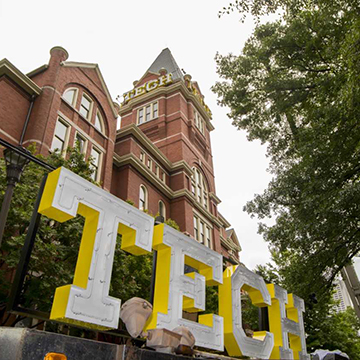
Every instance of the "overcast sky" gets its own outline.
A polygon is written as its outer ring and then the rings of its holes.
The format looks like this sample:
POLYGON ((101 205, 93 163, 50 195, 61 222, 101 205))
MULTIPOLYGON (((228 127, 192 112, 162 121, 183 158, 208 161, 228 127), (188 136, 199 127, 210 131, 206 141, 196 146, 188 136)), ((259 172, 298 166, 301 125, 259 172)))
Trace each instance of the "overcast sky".
POLYGON ((131 89, 133 81, 139 79, 162 50, 168 46, 179 65, 197 81, 213 114, 213 123, 215 130, 211 132, 217 194, 222 201, 218 209, 235 229, 243 249, 240 255, 241 261, 252 269, 258 264, 264 264, 270 259, 267 245, 257 233, 257 219, 251 219, 242 209, 245 203, 253 198, 254 193, 261 193, 271 179, 270 175, 266 172, 268 161, 265 156, 266 148, 258 142, 248 142, 244 132, 236 130, 227 116, 227 109, 218 106, 216 97, 209 88, 218 80, 214 58, 217 51, 224 55, 230 53, 239 54, 246 40, 252 32, 254 24, 250 18, 243 24, 236 13, 218 19, 218 11, 231 0, 146 0, 137 1, 107 0, 65 0, 59 1, 31 0, 0 0, 0 59, 5 57, 23 72, 26 73, 48 62, 50 49, 54 46, 63 46, 69 53, 69 61, 98 63, 113 99, 131 89))

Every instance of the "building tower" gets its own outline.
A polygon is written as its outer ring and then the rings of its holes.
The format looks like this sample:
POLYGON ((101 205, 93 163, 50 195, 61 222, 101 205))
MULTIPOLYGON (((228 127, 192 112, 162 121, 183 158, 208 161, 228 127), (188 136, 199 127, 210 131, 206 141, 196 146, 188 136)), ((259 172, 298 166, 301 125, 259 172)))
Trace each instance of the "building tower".
POLYGON ((183 74, 168 48, 162 51, 139 81, 134 82, 134 88, 126 93, 119 112, 121 119, 121 126, 116 135, 111 192, 122 199, 133 201, 136 206, 154 215, 158 214, 176 221, 182 231, 207 246, 222 254, 228 263, 239 263, 238 253, 241 249, 234 230, 226 230, 230 225, 217 209, 220 199, 216 196, 210 134, 214 127, 211 122, 212 117, 211 112, 205 102, 198 83, 188 74, 183 74))

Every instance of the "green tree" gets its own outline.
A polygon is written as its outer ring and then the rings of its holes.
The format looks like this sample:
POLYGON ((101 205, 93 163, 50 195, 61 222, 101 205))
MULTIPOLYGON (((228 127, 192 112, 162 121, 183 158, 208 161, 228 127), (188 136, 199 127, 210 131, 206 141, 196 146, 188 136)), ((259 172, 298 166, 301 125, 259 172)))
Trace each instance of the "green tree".
POLYGON ((213 88, 219 98, 219 103, 230 108, 229 116, 236 127, 247 131, 249 140, 257 139, 266 144, 273 178, 266 190, 247 204, 245 208, 252 216, 256 215, 261 219, 275 215, 277 223, 273 226, 260 225, 259 231, 283 260, 296 265, 286 267, 292 279, 313 292, 323 293, 326 287, 330 288, 335 275, 360 251, 360 164, 359 160, 360 138, 360 19, 360 3, 352 0, 314 0, 306 1, 282 0, 267 2, 259 0, 237 1, 224 11, 238 10, 251 12, 256 16, 282 9, 283 13, 278 21, 258 25, 239 56, 218 54, 216 58, 218 73, 226 81, 218 82, 213 88))
POLYGON ((252 0, 237 0, 221 11, 219 15, 233 11, 240 11, 242 21, 249 11, 258 21, 254 31, 239 56, 217 54, 216 59, 218 73, 223 80, 215 84, 213 89, 219 98, 219 103, 230 108, 229 116, 237 128, 247 131, 249 141, 256 139, 267 145, 267 153, 273 178, 265 191, 246 204, 245 209, 251 216, 256 216, 260 219, 276 216, 276 223, 272 227, 261 223, 258 230, 269 243, 275 265, 261 268, 265 276, 304 298, 307 308, 305 320, 306 330, 312 343, 325 344, 327 338, 326 319, 337 322, 331 314, 332 283, 338 273, 360 251, 360 156, 360 50, 360 3, 352 0, 276 0, 272 1, 252 0), (281 11, 277 21, 261 25, 260 16, 281 11), (314 292, 318 297, 317 305, 311 301, 314 292))
MULTIPOLYGON (((46 312, 50 311, 54 293, 56 287, 72 283, 84 221, 81 215, 63 223, 59 223, 42 216, 30 262, 21 298, 21 304, 26 307, 46 312)), ((0 316, 0 320, 4 313, 10 289, 12 276, 18 264, 20 253, 27 231, 35 200, 41 180, 45 173, 44 169, 33 163, 29 163, 23 173, 20 181, 16 186, 8 218, 0 255, 0 316)), ((152 255, 133 256, 120 249, 121 243, 121 237, 119 235, 114 260, 112 281, 110 289, 111 295, 120 298, 124 301, 134 296, 149 298, 152 266, 152 255)), ((44 160, 55 167, 63 166, 78 174, 87 180, 91 181, 92 168, 77 148, 68 148, 66 160, 56 151, 44 160)), ((6 186, 6 176, 5 171, 0 171, 0 204, 2 201, 6 186)), ((0 158, 0 169, 5 169, 4 161, 0 158)), ((175 222, 169 225, 176 226, 175 222)), ((33 153, 36 148, 32 148, 33 153)))

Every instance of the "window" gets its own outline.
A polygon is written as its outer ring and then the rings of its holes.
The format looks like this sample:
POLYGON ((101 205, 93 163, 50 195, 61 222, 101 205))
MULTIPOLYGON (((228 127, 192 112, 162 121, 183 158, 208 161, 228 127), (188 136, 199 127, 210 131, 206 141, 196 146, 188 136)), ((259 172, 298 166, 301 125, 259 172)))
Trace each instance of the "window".
POLYGON ((140 155, 140 161, 143 163, 145 163, 145 156, 144 152, 141 152, 140 155))
POLYGON ((204 133, 205 126, 205 122, 204 120, 197 111, 194 110, 194 119, 195 125, 199 130, 203 135, 204 133))
POLYGON ((205 226, 203 222, 201 220, 200 223, 200 243, 201 243, 205 245, 205 226))
POLYGON ((154 171, 157 177, 159 177, 159 167, 156 163, 154 167, 154 171))
POLYGON ((143 185, 140 186, 139 201, 139 209, 145 211, 143 210, 147 210, 147 190, 145 186, 143 185))
POLYGON ((155 103, 148 104, 138 110, 137 117, 137 122, 139 125, 143 123, 154 119, 158 117, 158 102, 153 102, 155 103))
POLYGON ((152 164, 152 160, 149 158, 148 158, 147 162, 147 166, 151 171, 152 164))
POLYGON ((100 175, 100 167, 101 153, 100 151, 93 147, 91 150, 91 158, 92 156, 91 162, 91 166, 94 171, 91 177, 94 181, 99 181, 100 175))
POLYGON ((206 240, 205 245, 210 248, 212 248, 211 237, 211 230, 209 226, 206 226, 206 240))
POLYGON ((198 241, 199 241, 198 226, 198 219, 195 215, 194 218, 194 238, 198 241))
POLYGON ((142 124, 144 121, 144 110, 142 109, 141 108, 138 112, 138 124, 142 124))
POLYGON ((100 132, 103 133, 104 131, 104 125, 102 117, 99 111, 97 111, 95 119, 95 124, 94 124, 96 129, 100 132))
POLYGON ((160 216, 163 216, 165 220, 166 218, 166 208, 164 203, 160 200, 159 203, 159 212, 160 216))
POLYGON ((54 137, 52 142, 51 149, 53 151, 57 149, 61 151, 59 152, 64 152, 66 149, 68 138, 68 131, 69 127, 66 123, 59 119, 58 118, 56 125, 54 137))
POLYGON ((213 248, 212 243, 211 236, 211 232, 212 230, 210 226, 198 216, 194 215, 193 219, 194 223, 194 238, 199 242, 209 248, 213 248))
POLYGON ((80 114, 84 116, 87 119, 89 119, 92 105, 92 101, 89 96, 88 96, 85 94, 83 94, 81 101, 80 110, 80 114))
POLYGON ((81 153, 85 153, 86 151, 86 138, 79 133, 77 132, 75 136, 75 146, 78 146, 79 150, 81 153))
POLYGON ((162 172, 162 180, 165 184, 165 172, 162 172))
POLYGON ((194 173, 191 177, 191 189, 192 193, 196 198, 197 201, 207 209, 208 209, 208 191, 205 179, 201 171, 194 167, 192 169, 194 173))
POLYGON ((72 88, 65 90, 65 91, 63 95, 63 99, 67 101, 70 105, 74 107, 76 102, 77 93, 77 89, 73 88, 72 88))

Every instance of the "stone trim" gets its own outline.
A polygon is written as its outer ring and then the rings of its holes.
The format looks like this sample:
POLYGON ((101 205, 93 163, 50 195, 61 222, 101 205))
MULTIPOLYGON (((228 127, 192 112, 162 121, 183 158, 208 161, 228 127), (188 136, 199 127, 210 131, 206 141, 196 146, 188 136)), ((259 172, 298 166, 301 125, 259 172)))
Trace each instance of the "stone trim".
POLYGON ((226 248, 230 250, 237 251, 235 252, 239 252, 241 251, 241 247, 236 244, 232 241, 231 242, 230 238, 225 239, 221 234, 220 237, 221 242, 224 246, 226 248))
POLYGON ((189 92, 189 91, 181 79, 179 79, 172 84, 167 86, 160 87, 156 89, 141 96, 132 99, 126 104, 121 106, 119 113, 120 117, 124 113, 132 109, 136 105, 142 102, 148 101, 150 99, 157 96, 171 93, 177 90, 179 90, 184 97, 186 101, 191 100, 197 105, 197 111, 199 111, 204 119, 210 132, 216 128, 212 124, 209 116, 195 95, 189 92))
POLYGON ((34 95, 38 96, 42 91, 40 87, 27 76, 24 74, 5 58, 0 61, 0 77, 5 75, 12 80, 30 95, 34 95))
POLYGON ((228 228, 232 225, 222 216, 220 212, 218 212, 218 216, 220 221, 221 221, 223 227, 228 228))
POLYGON ((190 165, 185 161, 183 160, 173 163, 167 159, 167 158, 146 136, 138 127, 138 126, 134 124, 130 124, 124 127, 117 131, 116 139, 119 139, 125 136, 130 135, 134 137, 143 147, 143 148, 149 152, 149 154, 157 160, 157 162, 161 163, 169 173, 176 171, 183 170, 191 176, 192 172, 190 165))
POLYGON ((209 194, 209 198, 211 198, 216 204, 217 205, 221 203, 221 201, 219 197, 213 192, 210 192, 209 194))
POLYGON ((106 95, 109 104, 115 118, 117 118, 119 112, 115 109, 114 102, 111 97, 110 93, 102 75, 99 67, 98 64, 89 63, 75 62, 61 62, 62 66, 67 67, 75 67, 84 68, 95 69, 96 72, 100 80, 103 89, 106 95))

